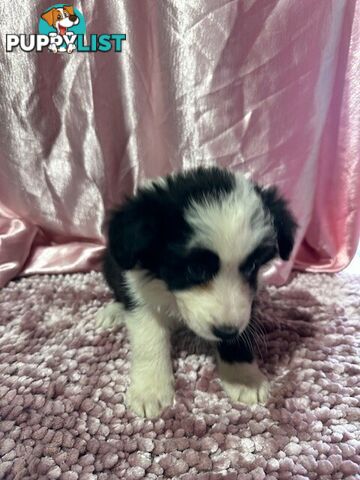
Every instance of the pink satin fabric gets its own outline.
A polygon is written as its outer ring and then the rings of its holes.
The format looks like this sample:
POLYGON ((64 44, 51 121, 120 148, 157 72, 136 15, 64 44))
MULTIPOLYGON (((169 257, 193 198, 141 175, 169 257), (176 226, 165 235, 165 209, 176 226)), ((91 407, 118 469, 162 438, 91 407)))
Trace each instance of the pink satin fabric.
MULTIPOLYGON (((127 33, 123 53, 6 53, 4 44, 0 52, 0 119, 0 285, 19 275, 84 271, 98 268, 104 243, 103 224, 106 210, 119 203, 145 179, 194 166, 215 164, 246 172, 261 184, 276 184, 289 200, 300 227, 292 261, 272 268, 266 276, 279 284, 286 280, 292 267, 312 271, 338 271, 348 264, 355 252, 359 236, 360 172, 360 87, 359 83, 360 19, 360 0, 225 1, 221 0, 183 2, 176 0, 114 1, 102 2, 74 2, 85 14, 87 33, 127 33)), ((51 3, 44 1, 14 0, 8 9, 0 7, 2 43, 6 33, 36 33, 39 16, 51 3)))

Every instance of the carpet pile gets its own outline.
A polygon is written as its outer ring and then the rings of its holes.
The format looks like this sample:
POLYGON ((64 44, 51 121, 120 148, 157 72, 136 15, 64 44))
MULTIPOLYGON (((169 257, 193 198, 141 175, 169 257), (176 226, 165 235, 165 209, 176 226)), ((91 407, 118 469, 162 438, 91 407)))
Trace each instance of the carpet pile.
POLYGON ((266 405, 250 407, 231 403, 224 393, 217 377, 212 351, 185 332, 177 336, 173 353, 177 402, 154 421, 138 418, 124 406, 124 394, 128 385, 129 346, 125 327, 119 326, 112 330, 101 330, 95 326, 95 313, 112 299, 99 273, 58 276, 36 276, 12 282, 0 292, 0 479, 116 480, 159 479, 203 480, 350 479, 360 478, 360 276, 336 275, 295 274, 287 285, 279 288, 269 287, 260 294, 258 314, 261 325, 257 342, 262 368, 271 380, 271 395, 266 405))

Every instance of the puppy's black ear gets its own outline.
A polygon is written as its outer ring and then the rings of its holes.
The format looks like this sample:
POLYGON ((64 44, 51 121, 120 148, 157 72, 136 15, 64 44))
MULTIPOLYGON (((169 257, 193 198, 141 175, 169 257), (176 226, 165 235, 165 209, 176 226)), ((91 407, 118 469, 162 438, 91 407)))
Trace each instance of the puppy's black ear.
POLYGON ((255 189, 260 195, 265 207, 270 213, 272 216, 277 236, 279 255, 284 260, 288 260, 294 245, 295 235, 297 229, 297 225, 295 220, 288 208, 287 202, 281 197, 276 187, 264 188, 257 185, 256 184, 255 189))
POLYGON ((110 253, 122 269, 127 270, 134 268, 138 264, 142 265, 144 258, 151 257, 151 253, 155 254, 155 251, 151 252, 155 241, 157 228, 156 219, 149 211, 145 212, 135 203, 130 201, 117 211, 114 211, 111 216, 108 227, 108 246, 110 253))

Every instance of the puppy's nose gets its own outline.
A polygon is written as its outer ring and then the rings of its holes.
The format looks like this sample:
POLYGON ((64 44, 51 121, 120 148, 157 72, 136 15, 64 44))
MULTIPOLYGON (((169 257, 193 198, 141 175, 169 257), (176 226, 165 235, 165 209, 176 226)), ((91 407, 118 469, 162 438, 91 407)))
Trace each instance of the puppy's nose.
POLYGON ((234 327, 230 326, 223 325, 218 327, 213 327, 213 334, 222 340, 229 340, 235 337, 238 333, 238 329, 234 327))
POLYGON ((75 15, 70 15, 69 18, 72 22, 75 22, 77 20, 77 16, 75 15))

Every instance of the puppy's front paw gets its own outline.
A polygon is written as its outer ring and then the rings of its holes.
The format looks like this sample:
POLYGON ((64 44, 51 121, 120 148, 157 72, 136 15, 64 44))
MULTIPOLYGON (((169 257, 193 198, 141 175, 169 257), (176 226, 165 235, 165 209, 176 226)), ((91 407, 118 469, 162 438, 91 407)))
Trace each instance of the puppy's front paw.
POLYGON ((267 401, 269 394, 269 383, 265 377, 262 380, 258 379, 258 382, 251 385, 245 384, 240 382, 234 382, 222 381, 224 389, 232 400, 236 402, 241 402, 250 405, 260 403, 264 403, 267 401))
POLYGON ((76 46, 74 44, 70 44, 67 48, 67 53, 69 53, 70 54, 76 50, 76 46))
POLYGON ((105 307, 99 310, 96 315, 96 326, 106 329, 109 329, 113 327, 117 324, 122 323, 123 319, 123 310, 120 304, 115 302, 109 304, 105 307))
POLYGON ((127 393, 126 402, 130 409, 139 416, 150 418, 156 417, 167 407, 173 404, 174 396, 174 392, 173 383, 168 381, 164 383, 154 381, 154 383, 150 385, 147 383, 135 383, 131 385, 127 393))
POLYGON ((256 363, 249 364, 247 363, 237 363, 229 364, 225 362, 221 362, 219 366, 221 380, 224 389, 232 400, 236 402, 241 402, 247 404, 265 403, 267 401, 269 394, 269 383, 266 377, 259 369, 256 363))

